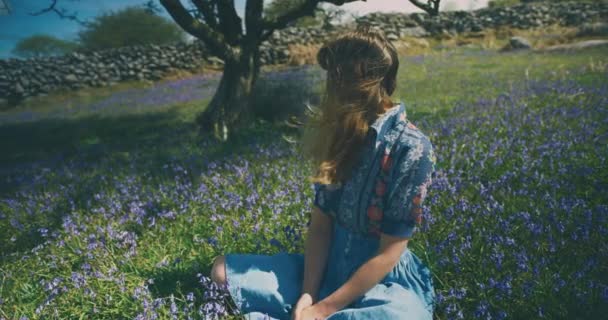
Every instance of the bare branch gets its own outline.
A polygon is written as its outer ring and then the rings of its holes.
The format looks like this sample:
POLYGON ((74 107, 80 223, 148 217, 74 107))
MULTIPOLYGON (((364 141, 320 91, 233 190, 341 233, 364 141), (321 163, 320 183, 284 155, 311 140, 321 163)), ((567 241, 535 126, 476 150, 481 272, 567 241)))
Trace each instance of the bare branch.
MULTIPOLYGON (((238 15, 235 8, 234 0, 216 0, 220 25, 221 30, 225 37, 228 42, 232 44, 236 44, 240 39, 242 35, 242 20, 238 15)), ((248 4, 251 0, 247 1, 248 4)))
POLYGON ((201 14, 205 21, 208 26, 212 28, 217 30, 219 23, 216 16, 216 1, 200 0, 189 0, 197 9, 199 14, 201 14))
POLYGON ((202 17, 205 23, 212 29, 223 35, 226 42, 232 45, 237 45, 241 38, 242 34, 242 22, 236 11, 234 4, 234 0, 189 0, 196 8, 196 16, 202 17))
POLYGON ((262 25, 261 26, 262 19, 262 15, 264 7, 263 0, 250 0, 246 2, 245 15, 245 21, 246 25, 247 35, 254 35, 259 36, 261 31, 262 25))
POLYGON ((5 13, 11 15, 11 8, 6 0, 0 0, 1 4, 2 2, 2 7, 0 7, 0 10, 4 10, 7 12, 5 13))
POLYGON ((63 8, 57 8, 58 0, 52 0, 51 4, 48 7, 36 12, 34 12, 28 13, 33 16, 38 16, 46 13, 53 12, 57 14, 60 18, 65 19, 71 20, 81 24, 86 24, 86 21, 80 20, 75 13, 69 14, 66 12, 68 11, 63 8))
POLYGON ((224 59, 232 58, 232 50, 226 43, 223 35, 204 23, 194 18, 183 5, 180 0, 160 0, 161 3, 172 17, 176 23, 182 27, 185 31, 199 39, 203 40, 210 50, 216 55, 224 59))
POLYGON ((429 15, 434 16, 438 15, 439 11, 440 0, 426 0, 426 4, 421 2, 420 0, 409 0, 412 4, 421 9, 427 12, 429 15))

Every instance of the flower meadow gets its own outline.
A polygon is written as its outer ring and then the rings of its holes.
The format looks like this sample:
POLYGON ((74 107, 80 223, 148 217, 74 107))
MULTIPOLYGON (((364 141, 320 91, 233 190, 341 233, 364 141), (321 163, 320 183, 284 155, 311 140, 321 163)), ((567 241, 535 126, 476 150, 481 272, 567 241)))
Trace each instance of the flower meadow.
MULTIPOLYGON (((265 120, 235 134, 235 141, 228 146, 195 134, 194 113, 209 98, 178 88, 187 101, 145 96, 155 90, 117 95, 81 108, 93 108, 105 102, 110 109, 131 103, 124 95, 150 102, 150 112, 127 115, 111 117, 66 115, 62 120, 8 121, 0 127, 3 155, 0 161, 0 319, 116 319, 210 319, 239 317, 225 290, 209 282, 208 273, 214 256, 228 252, 254 253, 302 252, 314 189, 306 179, 311 170, 294 145, 281 137, 298 134, 265 120)), ((471 50, 402 58, 397 99, 405 101, 410 120, 431 138, 436 150, 437 168, 425 203, 421 228, 410 242, 410 248, 431 268, 437 296, 435 319, 601 319, 608 311, 608 202, 606 195, 608 188, 608 72, 605 52, 594 50, 574 54, 498 53, 471 50)), ((310 79, 319 79, 318 68, 295 71, 313 73, 310 79)), ((296 86, 306 82, 300 74, 294 76, 296 86)), ((290 81, 284 72, 270 77, 290 81)))
POLYGON ((52 119, 68 119, 76 115, 111 115, 143 112, 147 113, 166 109, 166 107, 206 99, 212 95, 219 81, 219 75, 215 73, 209 73, 178 80, 157 82, 142 88, 135 87, 119 91, 105 97, 89 101, 85 99, 74 99, 66 101, 61 101, 61 105, 55 102, 50 110, 20 109, 0 114, 0 124, 4 124, 27 121, 36 121, 52 119))

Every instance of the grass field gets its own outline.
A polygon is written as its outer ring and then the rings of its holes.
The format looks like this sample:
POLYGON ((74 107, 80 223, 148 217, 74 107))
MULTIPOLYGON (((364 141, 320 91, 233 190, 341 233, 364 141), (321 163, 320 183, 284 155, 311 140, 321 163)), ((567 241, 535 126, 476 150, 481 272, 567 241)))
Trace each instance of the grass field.
MULTIPOLYGON (((294 147, 280 137, 290 133, 280 125, 264 122, 236 134, 235 143, 225 145, 198 137, 193 120, 196 113, 209 100, 218 76, 197 76, 148 86, 136 86, 59 99, 50 97, 0 115, 0 319, 119 319, 210 318, 234 313, 223 292, 209 283, 207 276, 213 257, 224 252, 275 253, 281 251, 302 252, 308 214, 312 204, 312 186, 305 179, 311 170, 294 147)), ((438 160, 437 170, 424 207, 422 227, 409 246, 431 268, 437 296, 435 319, 599 319, 608 312, 608 165, 608 56, 605 48, 575 53, 499 53, 477 50, 455 50, 402 59, 396 98, 405 101, 410 120, 432 139, 438 160)), ((294 70, 293 86, 300 86, 322 76, 317 68, 294 70)), ((288 72, 277 78, 284 83, 291 80, 288 72)))

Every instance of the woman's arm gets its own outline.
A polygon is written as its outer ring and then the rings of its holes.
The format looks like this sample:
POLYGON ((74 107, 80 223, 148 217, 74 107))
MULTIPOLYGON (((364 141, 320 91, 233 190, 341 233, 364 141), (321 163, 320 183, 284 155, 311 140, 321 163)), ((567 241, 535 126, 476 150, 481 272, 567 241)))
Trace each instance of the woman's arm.
POLYGON ((329 250, 331 244, 332 230, 332 218, 324 213, 318 207, 313 206, 311 217, 311 223, 309 227, 305 244, 305 259, 304 276, 302 288, 302 294, 309 293, 313 299, 313 303, 317 302, 318 293, 321 281, 324 274, 329 250))
POLYGON ((399 261, 401 255, 407 246, 408 238, 390 236, 382 233, 380 241, 380 246, 377 254, 362 265, 358 269, 351 277, 348 281, 330 295, 318 303, 317 306, 323 315, 326 317, 344 308, 360 296, 364 294, 383 279, 399 261))

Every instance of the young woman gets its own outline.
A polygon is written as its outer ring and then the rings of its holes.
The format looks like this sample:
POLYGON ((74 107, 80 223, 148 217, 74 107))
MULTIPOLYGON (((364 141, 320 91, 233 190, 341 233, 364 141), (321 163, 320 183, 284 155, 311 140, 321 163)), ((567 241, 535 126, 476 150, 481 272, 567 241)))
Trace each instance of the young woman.
POLYGON ((289 319, 302 320, 325 319, 335 320, 374 319, 432 319, 434 294, 430 270, 406 247, 421 220, 422 204, 435 167, 435 157, 430 140, 408 120, 404 103, 392 103, 390 97, 396 89, 396 79, 399 63, 396 49, 380 32, 363 28, 344 34, 323 46, 317 54, 318 63, 327 71, 326 92, 321 104, 321 116, 316 120, 309 150, 317 168, 314 177, 315 196, 304 254, 279 253, 274 255, 230 254, 216 258, 211 275, 215 282, 228 285, 230 293, 240 310, 251 319, 289 319))

